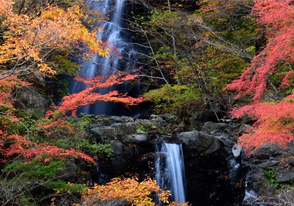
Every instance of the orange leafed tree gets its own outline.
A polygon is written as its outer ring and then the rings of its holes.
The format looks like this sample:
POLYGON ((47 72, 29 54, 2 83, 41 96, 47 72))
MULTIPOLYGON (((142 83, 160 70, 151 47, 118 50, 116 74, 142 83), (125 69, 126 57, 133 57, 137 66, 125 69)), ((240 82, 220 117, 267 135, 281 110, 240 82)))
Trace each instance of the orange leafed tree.
POLYGON ((92 158, 82 153, 72 150, 67 150, 45 144, 38 144, 30 141, 18 134, 12 134, 7 130, 8 122, 21 122, 14 114, 12 92, 24 86, 31 85, 26 81, 21 78, 25 76, 27 81, 32 77, 37 77, 41 78, 45 75, 54 75, 56 72, 48 56, 54 51, 59 49, 72 51, 74 49, 81 52, 85 49, 90 53, 97 53, 104 56, 108 54, 101 40, 96 40, 96 32, 90 32, 82 23, 81 19, 86 17, 78 6, 70 7, 66 10, 60 8, 52 5, 44 8, 36 15, 24 14, 18 14, 13 11, 13 0, 0 0, 0 10, 2 38, 0 48, 0 110, 1 114, 0 123, 0 146, 2 155, 8 160, 9 158, 20 154, 28 161, 35 158, 43 158, 47 156, 47 160, 53 157, 64 156, 80 157, 87 161, 94 162, 92 158))
MULTIPOLYGON (((160 200, 165 203, 171 206, 188 206, 188 203, 179 203, 173 202, 169 204, 168 198, 171 195, 169 191, 164 191, 157 185, 155 180, 149 179, 140 182, 135 178, 127 178, 123 179, 115 178, 105 185, 96 185, 92 188, 87 190, 82 199, 83 201, 83 206, 106 205, 120 205, 143 206, 152 206, 156 205, 152 198, 151 199, 151 194, 157 192, 160 200)), ((82 206, 77 204, 76 206, 82 206)))
POLYGON ((105 49, 101 40, 96 40, 97 35, 95 31, 91 32, 81 23, 81 17, 86 18, 78 6, 69 7, 66 11, 56 6, 49 6, 45 8, 36 16, 32 16, 25 14, 17 14, 12 11, 12 0, 1 0, 0 15, 5 16, 5 20, 0 24, 4 32, 4 42, 0 46, 0 64, 5 65, 12 64, 13 69, 6 72, 1 72, 4 76, 14 72, 14 71, 31 72, 39 71, 49 75, 53 75, 57 72, 53 69, 53 65, 48 59, 48 55, 57 49, 70 50, 74 48, 80 50, 81 53, 86 48, 89 53, 97 53, 104 56, 107 55, 107 49, 105 49), (87 47, 80 46, 76 46, 81 43, 87 47))

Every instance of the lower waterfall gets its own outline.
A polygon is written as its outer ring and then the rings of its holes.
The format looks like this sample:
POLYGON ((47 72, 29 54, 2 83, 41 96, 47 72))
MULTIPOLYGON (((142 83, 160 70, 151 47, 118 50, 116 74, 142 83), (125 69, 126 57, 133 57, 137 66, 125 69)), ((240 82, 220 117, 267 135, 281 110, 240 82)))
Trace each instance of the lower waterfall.
POLYGON ((186 202, 185 193, 185 178, 184 157, 183 155, 182 144, 164 143, 166 142, 156 145, 156 153, 155 168, 156 172, 155 177, 157 183, 162 189, 166 189, 170 190, 171 194, 171 201, 176 201, 182 203, 186 202))

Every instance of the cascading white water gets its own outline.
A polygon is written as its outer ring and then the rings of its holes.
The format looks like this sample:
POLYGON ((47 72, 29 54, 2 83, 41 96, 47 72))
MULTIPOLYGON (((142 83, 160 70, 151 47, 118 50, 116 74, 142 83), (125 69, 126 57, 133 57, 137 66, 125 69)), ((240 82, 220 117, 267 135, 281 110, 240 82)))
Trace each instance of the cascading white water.
POLYGON ((184 161, 183 154, 182 145, 179 144, 163 143, 160 145, 156 145, 156 154, 155 167, 156 171, 155 178, 158 184, 162 189, 166 188, 171 191, 172 195, 171 200, 183 203, 186 201, 185 196, 185 185, 184 180, 185 182, 184 161))
MULTIPOLYGON (((107 42, 111 45, 109 47, 117 52, 119 55, 110 54, 106 57, 96 56, 89 61, 83 63, 83 69, 78 75, 86 78, 93 77, 100 75, 106 76, 114 73, 122 67, 125 71, 130 68, 134 68, 134 63, 136 58, 136 54, 131 44, 128 43, 126 38, 123 38, 124 31, 121 26, 121 22, 122 18, 125 0, 88 0, 86 3, 90 5, 90 9, 94 10, 98 10, 102 12, 104 16, 110 16, 109 21, 99 24, 99 27, 102 28, 103 32, 97 31, 97 38, 102 40, 103 42, 107 42)), ((110 114, 113 106, 113 104, 102 102, 98 102, 97 104, 91 105, 86 106, 80 109, 79 112, 97 114, 110 114)), ((76 81, 70 83, 70 93, 76 93, 84 89, 85 89, 85 85, 76 81)), ((99 90, 100 93, 106 93, 115 88, 108 88, 99 90)))

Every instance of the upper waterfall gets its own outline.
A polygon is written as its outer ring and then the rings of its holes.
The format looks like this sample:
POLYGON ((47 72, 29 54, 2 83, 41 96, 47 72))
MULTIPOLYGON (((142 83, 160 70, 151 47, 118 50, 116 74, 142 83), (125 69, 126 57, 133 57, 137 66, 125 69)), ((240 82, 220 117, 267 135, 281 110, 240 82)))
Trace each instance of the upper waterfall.
MULTIPOLYGON (((84 62, 82 66, 83 70, 79 74, 79 76, 88 78, 102 75, 105 76, 113 74, 120 70, 126 71, 130 68, 134 68, 136 57, 136 53, 133 47, 129 42, 129 38, 124 38, 128 35, 123 35, 127 32, 122 28, 122 22, 124 11, 125 0, 88 0, 86 3, 90 5, 90 9, 94 10, 101 11, 104 16, 107 20, 99 24, 99 26, 103 32, 97 31, 97 38, 108 44, 111 51, 115 51, 109 55, 105 57, 98 56, 94 56, 91 60, 84 62)), ((80 109, 79 112, 94 114, 116 114, 114 110, 123 110, 120 108, 116 108, 115 103, 103 102, 98 102, 93 105, 88 105, 80 109)), ((85 89, 85 85, 80 82, 74 81, 70 83, 70 93, 76 93, 84 89, 85 89)), ((106 93, 115 88, 108 88, 106 89, 100 89, 98 93, 106 93)))

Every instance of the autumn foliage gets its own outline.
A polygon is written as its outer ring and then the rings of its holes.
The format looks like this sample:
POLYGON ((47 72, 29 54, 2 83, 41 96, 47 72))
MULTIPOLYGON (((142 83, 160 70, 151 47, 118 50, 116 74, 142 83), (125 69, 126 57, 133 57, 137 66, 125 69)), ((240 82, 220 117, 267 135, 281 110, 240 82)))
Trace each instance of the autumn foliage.
MULTIPOLYGON (((122 104, 133 106, 131 105, 136 105, 144 101, 144 98, 140 97, 136 98, 126 96, 125 94, 121 94, 117 91, 111 91, 105 94, 101 94, 94 91, 98 89, 113 87, 111 86, 122 84, 126 81, 133 80, 138 76, 136 75, 117 74, 107 77, 99 76, 92 78, 85 79, 80 77, 76 77, 76 80, 84 83, 88 87, 82 91, 78 93, 72 94, 63 98, 60 106, 56 107, 61 113, 65 114, 70 111, 74 116, 78 108, 94 103, 98 101, 124 103, 122 104)), ((52 113, 49 112, 47 115, 48 118, 52 113)))
POLYGON ((0 107, 7 108, 12 108, 13 106, 12 104, 14 100, 11 96, 12 91, 14 90, 22 87, 32 85, 28 82, 20 80, 22 79, 17 78, 17 76, 16 74, 8 76, 4 79, 0 80, 0 107))
POLYGON ((25 14, 17 14, 12 11, 12 0, 0 0, 1 6, 0 15, 5 17, 1 24, 1 28, 5 31, 3 37, 4 41, 0 46, 0 64, 12 63, 15 66, 8 72, 21 71, 32 72, 38 70, 44 74, 53 75, 55 74, 54 65, 48 59, 48 55, 57 49, 68 49, 72 50, 74 48, 83 51, 84 47, 76 46, 80 43, 84 44, 90 53, 97 53, 104 56, 107 54, 107 49, 104 49, 104 46, 101 40, 96 40, 96 31, 91 32, 81 23, 81 17, 86 18, 79 7, 77 6, 70 7, 66 10, 50 5, 44 9, 36 16, 32 16, 25 14))
POLYGON ((265 144, 276 144, 279 146, 285 146, 288 142, 293 141, 294 118, 293 101, 293 94, 282 100, 270 102, 262 102, 264 95, 268 92, 272 91, 277 98, 282 95, 279 90, 286 86, 293 86, 290 81, 294 74, 292 69, 279 74, 279 69, 286 66, 290 68, 294 61, 294 48, 293 44, 294 36, 293 22, 294 14, 294 0, 261 0, 255 2, 252 11, 252 15, 255 15, 257 23, 264 27, 267 39, 267 43, 261 53, 254 57, 250 67, 246 68, 240 77, 224 88, 228 90, 233 90, 237 92, 236 99, 240 97, 248 95, 253 98, 254 103, 240 108, 236 108, 232 111, 232 115, 236 117, 247 115, 252 117, 257 121, 247 133, 240 137, 239 143, 246 148, 249 154, 255 151, 265 144), (279 84, 271 82, 271 76, 278 74, 283 77, 279 84))
MULTIPOLYGON (((159 198, 162 202, 167 204, 171 206, 188 206, 188 203, 179 203, 173 202, 169 204, 168 198, 171 195, 169 191, 164 191, 157 185, 155 180, 149 179, 139 182, 137 178, 125 178, 123 179, 119 178, 115 178, 105 185, 96 185, 92 188, 87 190, 83 197, 83 206, 88 206, 111 205, 120 205, 143 206, 152 206, 156 205, 151 196, 153 194, 158 193, 159 198)), ((81 206, 80 204, 75 206, 81 206)))
POLYGON ((246 148, 247 154, 251 154, 257 150, 262 146, 266 144, 276 144, 280 146, 285 147, 287 143, 293 141, 294 139, 293 131, 294 127, 294 106, 291 100, 287 99, 277 103, 269 103, 259 102, 239 108, 233 109, 231 113, 233 116, 238 118, 244 115, 248 115, 255 119, 256 121, 250 129, 244 134, 239 138, 239 143, 246 148))
MULTIPOLYGON (((79 152, 73 149, 68 150, 60 148, 56 146, 52 146, 46 143, 42 143, 38 144, 18 135, 6 135, 2 133, 2 137, 0 139, 0 153, 5 156, 6 160, 8 160, 18 155, 22 155, 26 162, 29 162, 35 159, 42 161, 47 162, 53 159, 63 158, 68 156, 76 158, 80 158, 91 163, 95 163, 95 160, 91 157, 81 152, 79 152)), ((1 136, 1 130, 0 133, 1 136)))
MULTIPOLYGON (((66 150, 58 147, 43 143, 36 143, 27 139, 24 135, 9 133, 5 127, 7 127, 7 122, 16 122, 21 123, 21 120, 16 117, 13 106, 14 101, 12 93, 22 87, 28 86, 34 84, 27 82, 36 77, 42 79, 43 76, 51 76, 56 74, 54 62, 51 62, 49 57, 52 52, 56 50, 66 50, 74 52, 87 53, 87 55, 98 54, 102 56, 106 56, 109 50, 100 39, 96 40, 97 36, 95 29, 91 32, 84 26, 82 19, 88 19, 87 15, 83 13, 79 6, 74 6, 63 9, 53 5, 47 5, 36 14, 30 14, 14 13, 13 0, 0 0, 0 16, 2 17, 1 28, 3 32, 3 39, 0 46, 0 102, 1 110, 4 120, 0 118, 0 140, 1 152, 7 159, 16 155, 22 155, 27 162, 37 158, 47 161, 51 159, 67 156, 78 158, 94 163, 94 159, 84 154, 73 149, 66 150)), ((70 133, 74 132, 73 128, 69 125, 63 123, 67 119, 66 115, 69 111, 74 115, 79 107, 94 103, 97 101, 107 101, 120 102, 130 105, 136 105, 144 100, 141 98, 134 98, 128 97, 115 91, 103 95, 93 92, 99 88, 106 88, 136 78, 136 75, 122 75, 113 75, 108 78, 104 77, 96 77, 92 79, 84 79, 77 77, 78 80, 86 84, 87 88, 79 93, 64 97, 60 106, 53 108, 58 110, 59 114, 53 117, 54 111, 48 112, 46 117, 51 119, 35 125, 44 131, 44 135, 48 137, 54 136, 54 131, 62 129, 70 133)))
MULTIPOLYGON (((273 75, 275 71, 279 68, 279 65, 288 65, 294 62, 293 56, 294 48, 292 43, 294 36, 293 22, 294 12, 293 0, 287 0, 283 1, 279 0, 263 0, 256 2, 252 10, 252 14, 257 15, 257 21, 260 25, 265 26, 268 39, 268 42, 263 51, 254 58, 250 67, 246 68, 241 76, 231 84, 226 87, 226 89, 237 91, 236 99, 243 95, 254 95, 253 100, 259 100, 262 96, 267 88, 269 82, 269 76, 273 75)), ((280 86, 286 85, 288 81, 294 74, 292 70, 285 74, 284 78, 280 86)))

